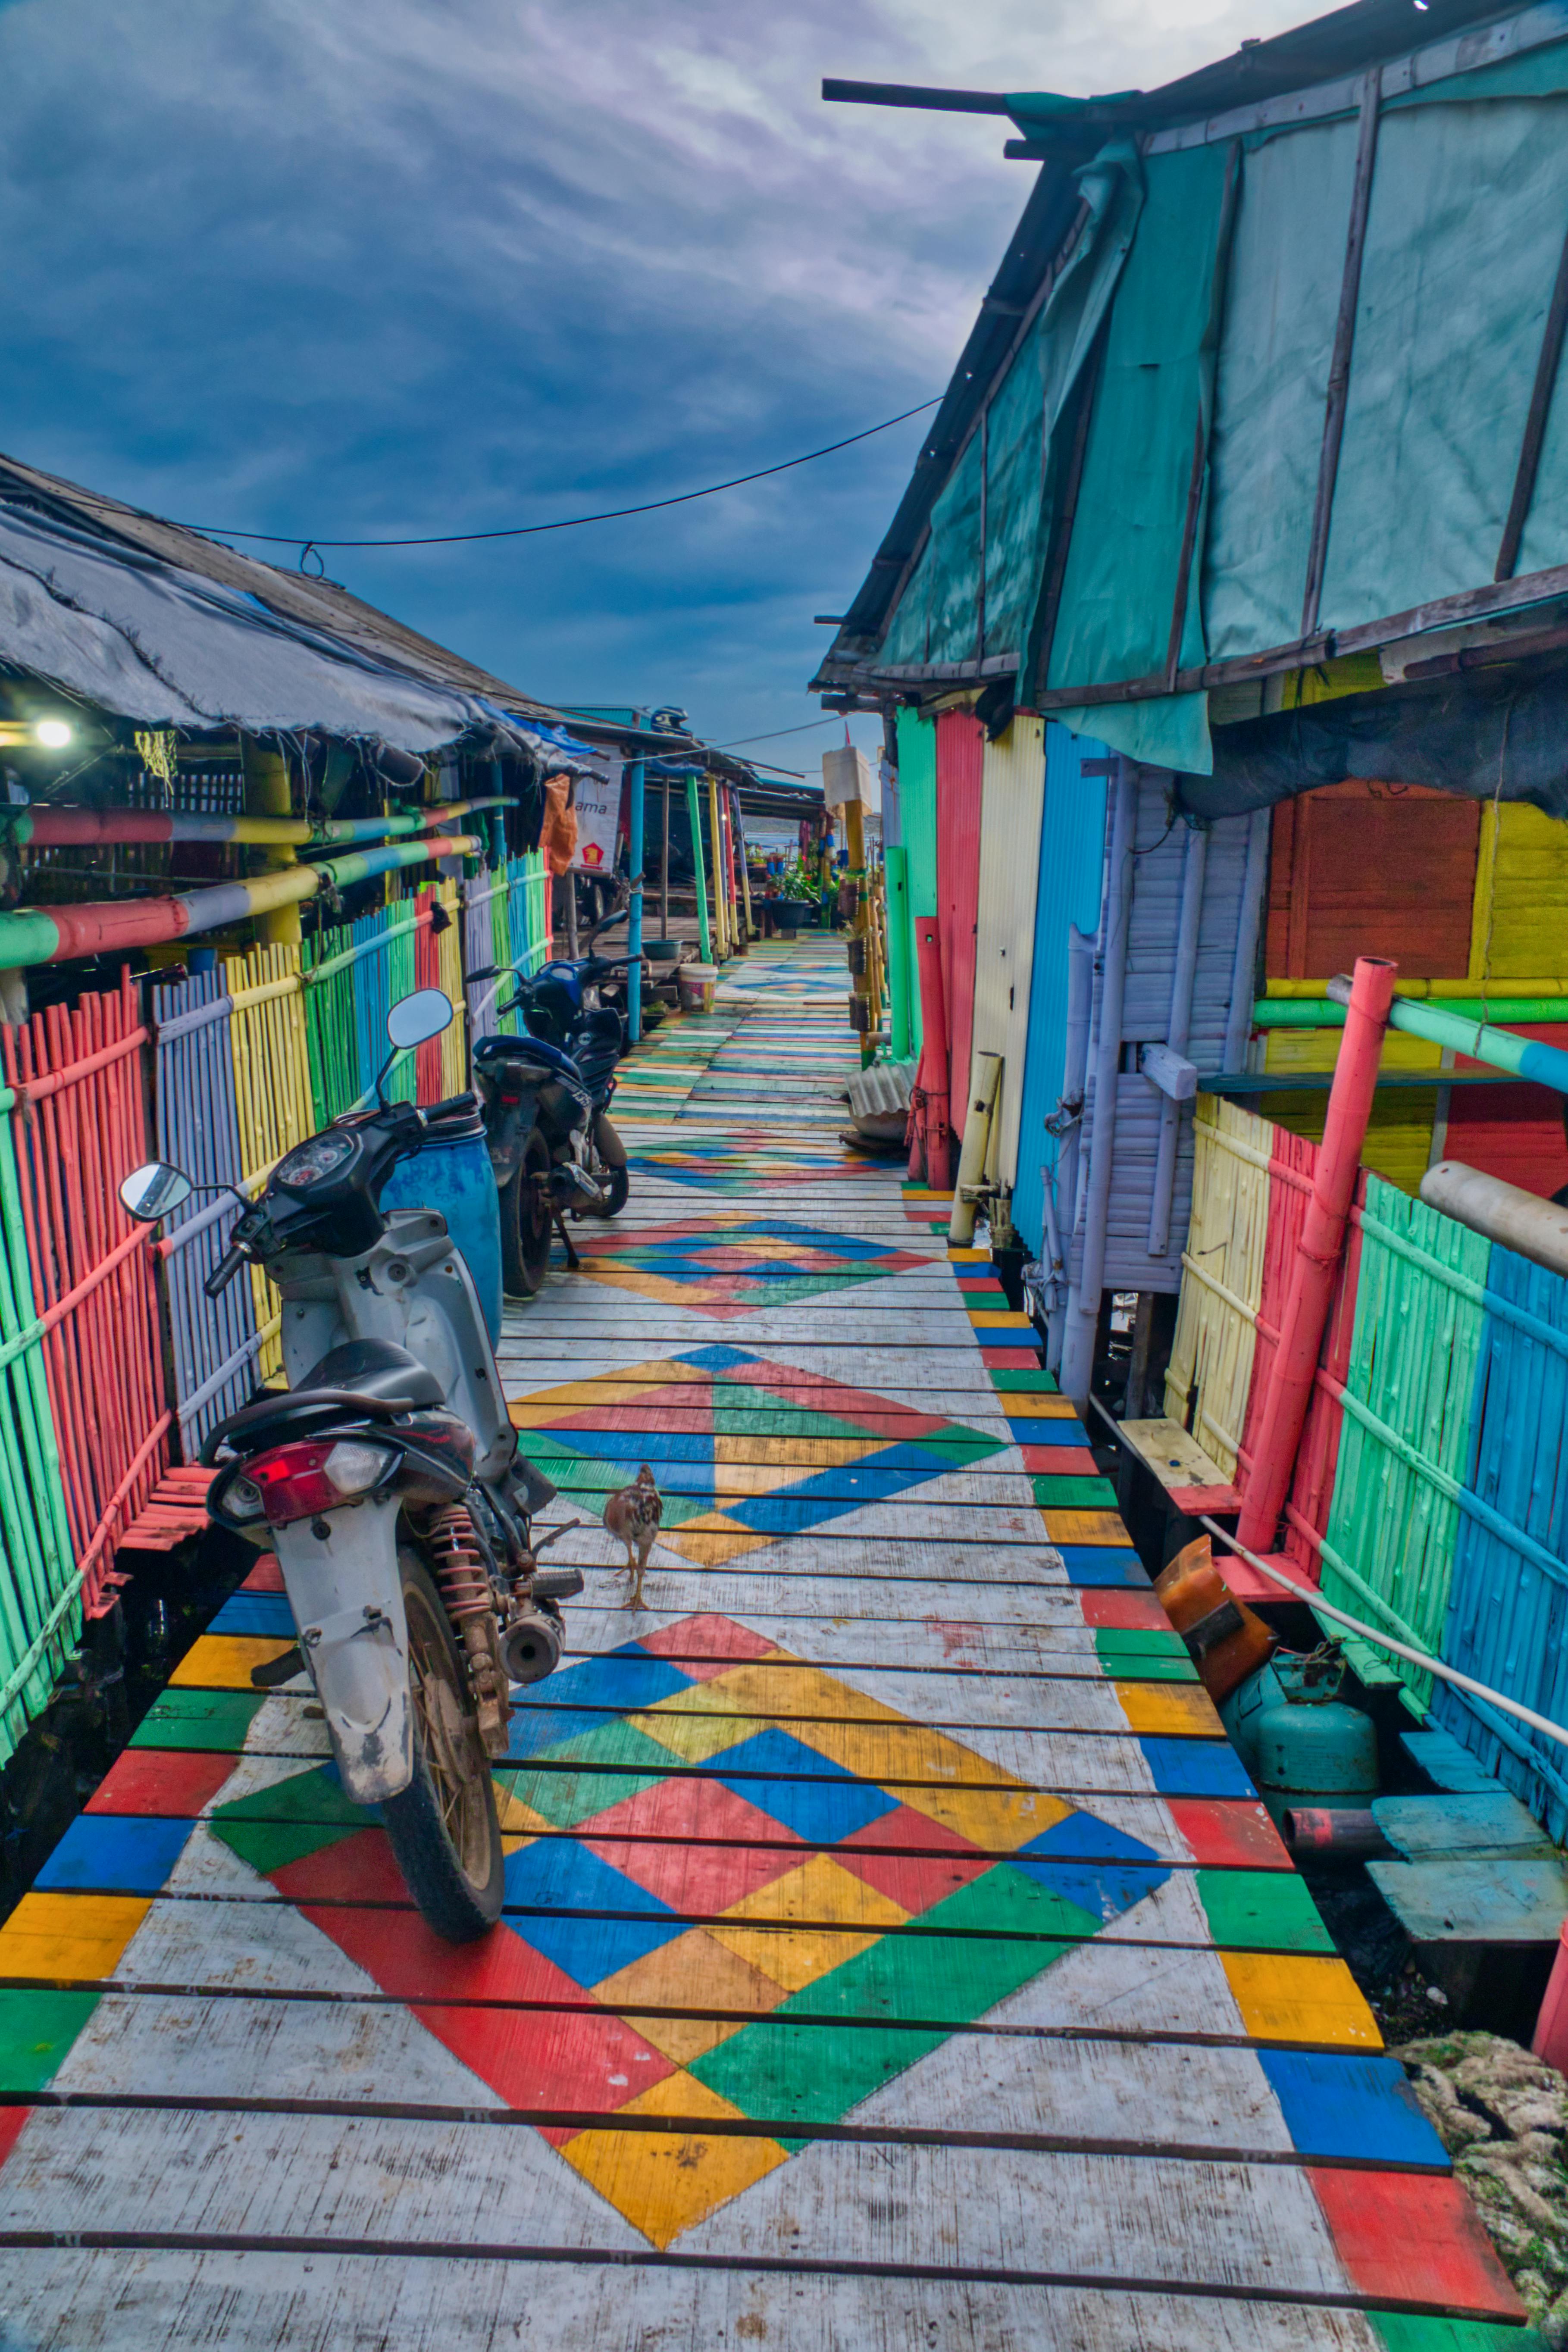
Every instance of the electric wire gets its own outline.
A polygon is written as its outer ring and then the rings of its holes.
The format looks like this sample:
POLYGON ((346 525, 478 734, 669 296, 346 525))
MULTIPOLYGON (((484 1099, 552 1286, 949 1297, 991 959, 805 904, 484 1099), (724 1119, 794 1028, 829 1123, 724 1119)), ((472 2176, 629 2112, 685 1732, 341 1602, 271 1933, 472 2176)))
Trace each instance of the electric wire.
POLYGON ((941 394, 834 443, 750 472, 680 494, 625 507, 528 525, 470 531, 393 538, 331 539, 299 534, 267 533, 225 526, 184 524, 176 526, 217 538, 251 540, 262 543, 300 547, 300 568, 303 570, 308 556, 322 549, 390 549, 474 543, 537 535, 659 511, 700 499, 791 470, 856 445, 940 404, 941 394))

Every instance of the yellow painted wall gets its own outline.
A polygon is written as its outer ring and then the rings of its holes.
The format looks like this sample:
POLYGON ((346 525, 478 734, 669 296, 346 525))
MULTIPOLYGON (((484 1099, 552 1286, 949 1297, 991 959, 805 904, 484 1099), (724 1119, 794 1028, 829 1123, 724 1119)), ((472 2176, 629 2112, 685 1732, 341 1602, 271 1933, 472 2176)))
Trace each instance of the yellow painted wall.
POLYGON ((1532 978, 1568 978, 1568 824, 1524 803, 1489 805, 1482 814, 1469 972, 1475 982, 1532 978))

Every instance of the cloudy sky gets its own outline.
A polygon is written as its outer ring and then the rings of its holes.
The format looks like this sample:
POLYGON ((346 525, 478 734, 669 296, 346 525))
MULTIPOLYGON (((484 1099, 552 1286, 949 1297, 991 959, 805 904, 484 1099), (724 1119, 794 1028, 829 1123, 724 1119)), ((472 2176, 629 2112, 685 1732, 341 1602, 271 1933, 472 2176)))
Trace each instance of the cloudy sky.
MULTIPOLYGON (((1002 122, 822 106, 824 73, 1003 89, 1146 88, 1312 11, 1259 0, 1 0, 0 448, 195 524, 333 538, 485 529, 664 496, 825 444, 941 392, 1028 186, 1029 167, 1002 161, 1002 122)), ((919 420, 802 471, 661 516, 484 548, 331 554, 328 569, 358 592, 547 698, 680 703, 715 740, 800 727, 818 715, 803 688, 825 638, 810 616, 843 609, 891 511, 918 446, 919 420)), ((757 746, 786 767, 814 765, 820 731, 757 746)))

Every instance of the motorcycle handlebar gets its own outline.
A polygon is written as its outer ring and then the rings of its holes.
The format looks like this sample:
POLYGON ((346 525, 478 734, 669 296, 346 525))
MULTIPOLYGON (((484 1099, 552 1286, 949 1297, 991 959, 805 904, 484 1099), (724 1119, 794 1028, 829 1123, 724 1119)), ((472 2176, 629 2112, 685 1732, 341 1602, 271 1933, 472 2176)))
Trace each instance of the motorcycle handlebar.
POLYGON ((208 1298, 215 1299, 223 1293, 247 1261, 246 1253, 236 1245, 231 1245, 212 1274, 208 1276, 204 1283, 204 1292, 208 1298))
POLYGON ((424 1118, 427 1125, 444 1118, 472 1112, 476 1106, 476 1097, 470 1089, 435 1104, 424 1107, 424 1118))

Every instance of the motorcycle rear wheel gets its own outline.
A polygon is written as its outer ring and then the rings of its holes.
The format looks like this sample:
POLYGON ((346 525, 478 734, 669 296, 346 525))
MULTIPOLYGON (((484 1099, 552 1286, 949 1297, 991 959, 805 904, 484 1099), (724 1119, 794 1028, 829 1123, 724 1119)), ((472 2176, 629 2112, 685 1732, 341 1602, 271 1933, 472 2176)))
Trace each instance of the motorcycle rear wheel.
POLYGON ((499 1193, 504 1292, 514 1297, 533 1297, 542 1286, 549 1264, 552 1217, 550 1152, 542 1132, 535 1127, 526 1139, 517 1171, 499 1193))
POLYGON ((504 1892, 504 1857, 489 1760, 479 1739, 467 1670, 438 1591, 426 1566, 411 1549, 401 1548, 399 1557, 407 1633, 416 1770, 408 1789, 382 1805, 382 1820, 408 1889, 427 1926, 449 1943, 467 1943, 487 1933, 500 1916, 504 1892))
POLYGON ((614 1138, 615 1132, 606 1115, 601 1110, 596 1120, 591 1171, 604 1188, 604 1198, 600 1202, 584 1205, 581 1214, 604 1219, 616 1216, 625 1206, 629 1195, 629 1172, 626 1164, 615 1165, 605 1159, 598 1142, 597 1129, 602 1127, 614 1138))

